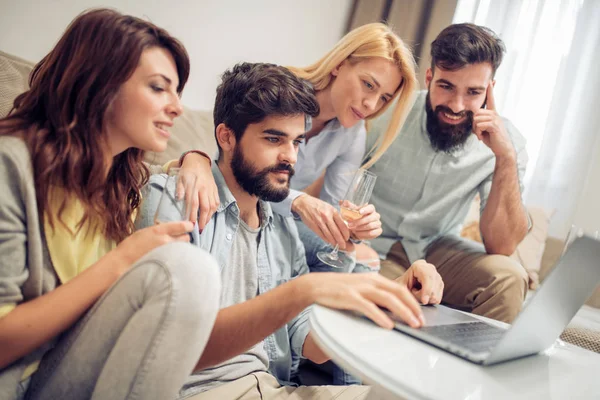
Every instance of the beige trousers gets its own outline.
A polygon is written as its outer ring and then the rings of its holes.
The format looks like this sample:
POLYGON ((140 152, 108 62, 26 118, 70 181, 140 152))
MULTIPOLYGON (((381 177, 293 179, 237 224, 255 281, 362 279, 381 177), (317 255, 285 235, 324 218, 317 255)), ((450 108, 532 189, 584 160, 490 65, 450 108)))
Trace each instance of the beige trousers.
MULTIPOLYGON (((508 323, 512 322, 521 309, 528 287, 528 278, 525 269, 515 261, 507 256, 487 254, 481 244, 455 236, 447 236, 438 240, 428 247, 425 259, 436 267, 444 282, 444 290, 442 303, 459 309, 508 323)), ((408 258, 401 243, 397 241, 389 251, 386 260, 382 261, 380 273, 390 279, 394 279, 402 275, 409 266, 408 258)))
POLYGON ((281 386, 273 376, 265 372, 257 372, 249 375, 188 398, 186 400, 282 400, 362 400, 366 398, 369 391, 369 387, 356 385, 348 386, 303 386, 297 387, 285 386, 281 386))

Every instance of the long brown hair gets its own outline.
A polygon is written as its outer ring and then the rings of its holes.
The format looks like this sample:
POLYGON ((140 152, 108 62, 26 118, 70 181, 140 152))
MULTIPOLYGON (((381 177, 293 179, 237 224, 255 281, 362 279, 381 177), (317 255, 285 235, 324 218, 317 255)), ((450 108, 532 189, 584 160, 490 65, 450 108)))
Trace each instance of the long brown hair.
MULTIPOLYGON (((175 61, 179 78, 178 94, 182 91, 188 78, 190 66, 188 54, 182 44, 162 29, 149 22, 108 9, 95 9, 84 12, 75 18, 52 51, 36 65, 30 76, 30 89, 15 99, 13 108, 8 117, 0 121, 0 134, 19 134, 27 144, 31 154, 39 213, 49 209, 49 198, 52 187, 59 187, 82 202, 86 211, 79 227, 91 217, 101 219, 106 238, 120 241, 133 231, 132 214, 141 202, 140 189, 147 182, 149 172, 142 162, 144 151, 132 147, 112 159, 112 165, 107 165, 109 154, 104 128, 106 111, 116 96, 119 89, 133 74, 144 50, 153 47, 163 48, 170 52, 175 61)), ((59 209, 57 218, 64 225, 61 216, 66 204, 66 198, 59 209)), ((51 225, 53 215, 49 215, 51 225)))

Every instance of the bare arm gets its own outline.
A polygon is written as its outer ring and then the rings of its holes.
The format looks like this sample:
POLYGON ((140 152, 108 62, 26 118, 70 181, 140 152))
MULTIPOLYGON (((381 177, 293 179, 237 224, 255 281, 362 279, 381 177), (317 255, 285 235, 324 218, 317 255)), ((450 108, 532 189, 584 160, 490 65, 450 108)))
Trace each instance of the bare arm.
MULTIPOLYGON (((416 300, 406 287, 376 274, 313 273, 301 276, 251 300, 220 310, 207 345, 194 370, 200 370, 224 361, 248 349, 288 322, 309 305, 316 303, 332 308, 359 311, 381 326, 390 329, 394 326, 392 320, 381 311, 378 306, 385 307, 413 327, 419 327, 423 322, 422 312, 416 300)), ((321 350, 316 351, 311 338, 309 342, 305 341, 304 355, 318 362, 324 362, 321 350)))
POLYGON ((329 360, 331 358, 321 350, 316 343, 313 337, 312 332, 307 335, 303 349, 303 356, 317 364, 321 364, 329 360))
POLYGON ((527 232, 527 216, 521 197, 517 166, 517 156, 513 145, 502 120, 496 111, 495 101, 493 91, 493 82, 489 82, 487 90, 487 109, 480 109, 475 113, 473 121, 473 131, 482 142, 491 149, 496 158, 496 163, 489 196, 480 220, 480 228, 486 251, 491 254, 511 255, 527 232))
POLYGON ((73 325, 129 267, 143 255, 160 245, 173 241, 189 241, 189 237, 186 233, 192 230, 193 226, 190 222, 172 222, 146 228, 136 232, 125 240, 117 247, 70 281, 42 296, 20 304, 0 319, 0 369, 26 355, 73 325))
POLYGON ((487 203, 482 214, 480 222, 480 228, 487 253, 494 254, 511 255, 527 233, 528 223, 526 212, 521 200, 521 195, 517 169, 516 155, 511 155, 503 158, 496 157, 496 164, 490 192, 487 203))
POLYGON ((70 327, 81 317, 110 286, 118 278, 118 274, 113 267, 115 260, 111 257, 105 257, 69 282, 42 296, 19 305, 0 320, 0 369, 1 369, 29 353, 70 327))
POLYGON ((209 340, 201 357, 194 370, 200 370, 220 363, 244 352, 280 328, 311 304, 309 294, 300 290, 302 286, 301 278, 297 278, 250 300, 222 309, 218 314, 209 340))

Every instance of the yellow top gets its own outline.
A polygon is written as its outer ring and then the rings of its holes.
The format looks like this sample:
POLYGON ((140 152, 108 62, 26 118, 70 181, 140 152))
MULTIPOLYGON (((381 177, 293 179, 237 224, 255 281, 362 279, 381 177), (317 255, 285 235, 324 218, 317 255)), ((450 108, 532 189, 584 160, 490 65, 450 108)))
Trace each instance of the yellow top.
POLYGON ((89 219, 78 229, 78 224, 84 214, 84 209, 80 201, 71 196, 67 197, 67 201, 62 216, 63 225, 57 218, 59 209, 62 201, 65 197, 64 190, 55 188, 50 191, 48 212, 44 216, 44 228, 48 248, 53 265, 62 284, 66 283, 97 261, 111 250, 116 247, 116 242, 103 236, 101 221, 89 219), (54 230, 49 223, 48 214, 54 215, 54 230))
MULTIPOLYGON (((79 222, 84 214, 84 208, 79 200, 69 196, 62 214, 63 225, 57 218, 61 203, 66 194, 62 189, 54 187, 49 194, 49 209, 44 215, 44 228, 47 245, 54 268, 62 284, 67 282, 96 262, 102 257, 116 247, 116 242, 103 236, 101 221, 87 219, 85 224, 78 229, 79 222), (48 215, 53 215, 54 228, 50 225, 48 215)), ((21 379, 26 379, 38 369, 40 359, 27 367, 21 379)), ((15 309, 16 304, 5 304, 0 306, 0 319, 15 309)), ((170 160, 162 166, 162 172, 167 173, 172 163, 178 160, 170 160)))
MULTIPOLYGON (((79 200, 69 195, 62 215, 63 225, 57 218, 60 206, 65 194, 61 188, 53 188, 49 194, 49 210, 44 215, 44 227, 47 245, 54 268, 62 284, 67 282, 92 265, 116 246, 116 242, 104 236, 99 221, 89 219, 78 229, 79 222, 84 214, 84 208, 79 200), (50 225, 48 215, 54 215, 54 228, 50 225)), ((40 359, 27 367, 21 379, 26 379, 38 369, 40 359)), ((10 305, 0 308, 0 317, 6 307, 6 315, 12 308, 8 309, 10 305)))

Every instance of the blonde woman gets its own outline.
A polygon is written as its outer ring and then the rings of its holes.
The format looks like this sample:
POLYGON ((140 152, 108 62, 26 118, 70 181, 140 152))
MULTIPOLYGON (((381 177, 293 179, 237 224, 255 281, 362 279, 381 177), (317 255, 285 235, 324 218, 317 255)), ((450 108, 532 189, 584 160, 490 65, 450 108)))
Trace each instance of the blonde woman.
MULTIPOLYGON (((379 236, 382 232, 380 217, 371 204, 360 210, 364 217, 346 226, 334 206, 341 200, 352 178, 352 172, 360 167, 368 168, 376 162, 395 139, 411 107, 417 87, 414 60, 411 52, 398 36, 386 25, 381 23, 373 23, 356 28, 343 37, 332 50, 314 64, 304 68, 289 67, 295 74, 311 82, 315 88, 320 107, 320 114, 308 123, 305 142, 300 144, 295 174, 291 182, 292 191, 287 199, 273 208, 281 214, 293 213, 303 221, 297 225, 306 248, 307 262, 313 271, 329 268, 317 259, 316 253, 327 248, 331 244, 337 244, 346 249, 348 237, 365 241, 379 236), (392 117, 385 133, 373 147, 365 152, 366 135, 365 122, 380 115, 390 106, 394 108, 392 117)), ((377 257, 377 253, 365 246, 357 246, 357 259, 377 257)))

